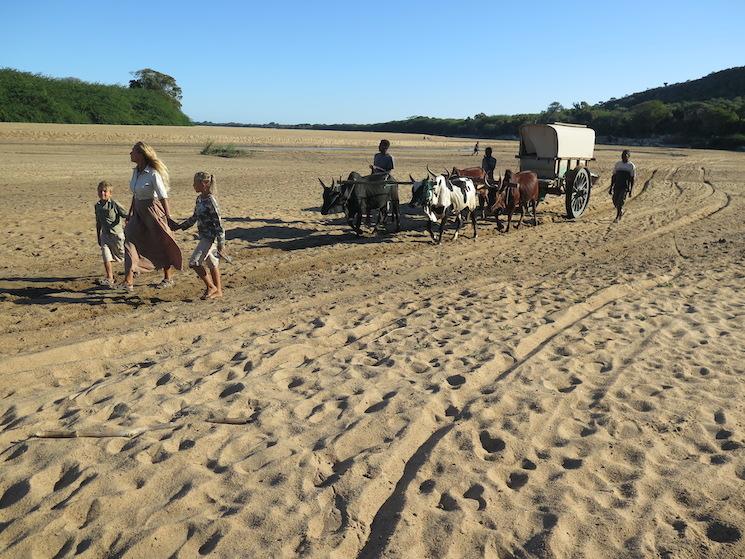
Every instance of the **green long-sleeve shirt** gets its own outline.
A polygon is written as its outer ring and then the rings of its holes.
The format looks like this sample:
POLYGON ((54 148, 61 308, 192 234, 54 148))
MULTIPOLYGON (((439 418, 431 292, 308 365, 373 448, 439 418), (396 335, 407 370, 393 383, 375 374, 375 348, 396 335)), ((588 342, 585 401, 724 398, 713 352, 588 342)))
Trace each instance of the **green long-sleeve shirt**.
POLYGON ((94 206, 95 210, 96 222, 98 231, 102 231, 117 236, 123 236, 124 221, 127 217, 127 213, 122 206, 110 198, 108 201, 99 200, 94 206))

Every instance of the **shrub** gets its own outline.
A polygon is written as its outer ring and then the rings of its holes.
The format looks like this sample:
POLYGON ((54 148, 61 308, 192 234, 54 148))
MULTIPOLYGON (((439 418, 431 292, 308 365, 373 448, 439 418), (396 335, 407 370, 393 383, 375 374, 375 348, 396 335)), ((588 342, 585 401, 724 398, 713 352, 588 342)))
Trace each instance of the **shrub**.
POLYGON ((210 141, 204 146, 200 152, 201 155, 210 155, 228 158, 244 157, 252 155, 252 152, 236 148, 233 144, 220 145, 210 141))

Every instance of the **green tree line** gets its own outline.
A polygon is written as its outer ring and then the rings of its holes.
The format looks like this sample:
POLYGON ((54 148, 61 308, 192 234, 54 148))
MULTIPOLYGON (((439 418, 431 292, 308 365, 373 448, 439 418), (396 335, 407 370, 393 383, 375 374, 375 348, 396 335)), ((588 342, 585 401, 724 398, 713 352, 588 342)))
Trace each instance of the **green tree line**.
POLYGON ((402 120, 367 125, 347 124, 304 124, 283 126, 273 123, 264 126, 274 128, 299 128, 413 133, 418 134, 481 138, 515 138, 521 125, 531 123, 567 122, 587 125, 595 129, 601 140, 609 143, 630 141, 641 143, 649 141, 687 146, 732 149, 745 149, 745 67, 736 67, 712 73, 702 78, 651 89, 594 105, 582 101, 566 108, 556 101, 541 113, 510 115, 487 115, 483 113, 463 119, 450 119, 415 116, 402 120))
POLYGON ((289 128, 412 133, 416 134, 463 137, 504 139, 516 137, 519 128, 522 124, 561 122, 583 124, 592 127, 603 141, 611 143, 631 140, 640 142, 651 140, 655 142, 687 146, 726 149, 742 149, 745 145, 745 96, 731 99, 712 99, 705 101, 686 101, 667 103, 657 100, 646 101, 630 107, 617 107, 613 108, 581 102, 567 108, 553 102, 544 112, 533 114, 507 115, 487 115, 482 113, 463 119, 450 119, 414 116, 404 120, 365 125, 351 124, 304 124, 283 126, 275 123, 260 126, 275 128, 289 128))
POLYGON ((73 78, 59 79, 5 68, 0 70, 0 122, 27 122, 99 124, 188 125, 192 122, 180 109, 180 105, 165 92, 143 87, 130 87, 89 83, 73 78))

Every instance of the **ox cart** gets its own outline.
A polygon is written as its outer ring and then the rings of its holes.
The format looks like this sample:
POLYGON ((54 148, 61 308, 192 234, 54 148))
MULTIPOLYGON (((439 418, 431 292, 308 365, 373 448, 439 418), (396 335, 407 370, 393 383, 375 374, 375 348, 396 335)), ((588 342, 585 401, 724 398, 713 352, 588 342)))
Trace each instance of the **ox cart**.
POLYGON ((520 171, 532 171, 537 174, 539 181, 540 199, 544 198, 546 194, 564 195, 567 217, 576 218, 582 215, 589 204, 591 189, 598 177, 588 169, 588 162, 594 161, 595 130, 582 125, 554 123, 552 124, 529 124, 521 126, 519 131, 520 137, 519 154, 515 156, 520 160, 520 171))

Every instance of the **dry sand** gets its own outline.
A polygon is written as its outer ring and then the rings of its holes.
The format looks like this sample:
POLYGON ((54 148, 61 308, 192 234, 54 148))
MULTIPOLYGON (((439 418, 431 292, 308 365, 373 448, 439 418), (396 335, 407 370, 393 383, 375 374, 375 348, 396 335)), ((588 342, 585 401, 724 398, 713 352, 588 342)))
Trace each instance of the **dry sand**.
MULTIPOLYGON (((558 197, 539 207, 539 224, 500 235, 489 220, 474 243, 469 227, 457 242, 431 246, 421 217, 405 207, 402 234, 355 239, 337 217, 319 215, 320 190, 316 178, 364 170, 381 135, 212 128, 116 127, 0 124, 0 219, 5 233, 0 240, 0 556, 5 557, 633 557, 745 557, 745 295, 744 154, 674 149, 635 149, 633 156, 641 177, 624 221, 616 225, 606 188, 619 148, 599 146, 593 170, 601 175, 588 212, 577 222, 565 221, 558 197), (215 173, 234 263, 223 268, 227 296, 220 301, 199 302, 199 280, 187 270, 177 275, 177 287, 164 293, 149 286, 159 275, 138 278, 134 297, 94 288, 101 271, 93 221, 96 182, 106 177, 116 185, 115 197, 126 204, 130 145, 139 138, 152 142, 173 172, 172 207, 179 218, 191 213, 193 172, 202 169, 215 173), (248 158, 227 160, 197 154, 208 138, 254 149, 248 158)), ((433 168, 478 163, 468 155, 474 141, 391 135, 399 178, 433 168)), ((494 146, 500 169, 514 165, 515 142, 481 142, 494 146)), ((191 231, 177 236, 187 257, 197 241, 191 231)))

